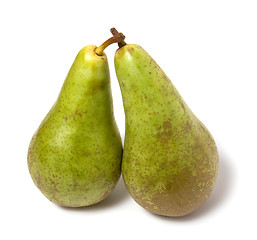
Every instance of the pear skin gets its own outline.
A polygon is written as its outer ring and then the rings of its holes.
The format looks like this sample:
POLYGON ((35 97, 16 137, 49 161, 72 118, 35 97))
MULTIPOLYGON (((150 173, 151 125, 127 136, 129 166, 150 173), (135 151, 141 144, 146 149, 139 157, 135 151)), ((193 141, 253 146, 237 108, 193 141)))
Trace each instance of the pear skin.
POLYGON ((109 70, 107 58, 104 52, 101 57, 95 53, 96 46, 92 45, 88 45, 79 52, 66 78, 56 102, 42 122, 31 140, 28 153, 28 168, 34 183, 49 200, 58 205, 68 207, 80 207, 94 204, 102 200, 108 196, 115 186, 120 176, 121 172, 122 145, 120 135, 114 118, 110 82, 109 70))
POLYGON ((134 44, 128 44, 119 48, 115 55, 115 68, 122 94, 125 113, 126 128, 122 164, 122 173, 125 184, 130 194, 138 204, 153 213, 166 216, 181 216, 186 215, 196 210, 207 200, 214 186, 218 169, 218 154, 216 145, 212 136, 205 126, 192 112, 167 76, 147 52, 139 46, 134 44))

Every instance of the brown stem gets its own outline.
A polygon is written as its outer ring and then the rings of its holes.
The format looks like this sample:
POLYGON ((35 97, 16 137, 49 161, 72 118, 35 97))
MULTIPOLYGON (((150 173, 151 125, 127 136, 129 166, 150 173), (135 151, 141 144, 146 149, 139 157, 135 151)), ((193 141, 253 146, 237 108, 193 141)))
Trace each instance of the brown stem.
POLYGON ((113 37, 112 37, 105 41, 105 42, 95 49, 96 54, 102 56, 103 54, 104 49, 110 45, 114 43, 117 43, 124 42, 125 36, 121 33, 115 32, 114 34, 113 32, 113 37))
MULTIPOLYGON (((111 32, 114 36, 118 34, 125 36, 123 34, 118 32, 115 28, 111 28, 110 30, 111 32)), ((124 41, 125 37, 124 38, 122 41, 118 42, 118 44, 119 48, 124 47, 122 46, 126 45, 126 42, 124 41)))

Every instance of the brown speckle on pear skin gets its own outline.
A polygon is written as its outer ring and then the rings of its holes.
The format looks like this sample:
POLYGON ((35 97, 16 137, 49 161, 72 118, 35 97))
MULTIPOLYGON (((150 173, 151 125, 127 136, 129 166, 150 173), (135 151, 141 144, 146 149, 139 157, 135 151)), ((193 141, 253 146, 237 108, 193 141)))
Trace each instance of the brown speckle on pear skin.
POLYGON ((169 121, 165 121, 163 124, 163 129, 166 130, 171 128, 172 126, 171 122, 169 121))
POLYGON ((132 55, 135 50, 133 48, 129 48, 128 51, 131 55, 132 55))
POLYGON ((181 103, 181 107, 183 108, 184 112, 186 112, 185 107, 183 103, 181 103))

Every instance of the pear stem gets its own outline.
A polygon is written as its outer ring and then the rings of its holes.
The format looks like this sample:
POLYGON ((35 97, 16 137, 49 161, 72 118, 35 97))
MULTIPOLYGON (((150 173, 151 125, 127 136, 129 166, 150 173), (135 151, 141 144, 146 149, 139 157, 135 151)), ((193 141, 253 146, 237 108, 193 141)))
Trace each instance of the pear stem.
MULTIPOLYGON (((111 32, 114 36, 118 34, 122 34, 123 36, 123 34, 118 32, 115 28, 111 28, 110 30, 111 32)), ((125 40, 124 42, 125 36, 123 40, 118 42, 118 44, 119 48, 120 48, 126 45, 126 44, 125 40)))
POLYGON ((125 37, 121 32, 120 34, 117 30, 114 34, 113 32, 113 37, 110 38, 103 43, 98 47, 95 50, 96 54, 100 56, 104 55, 103 54, 104 49, 110 45, 114 43, 117 43, 124 42, 125 37))

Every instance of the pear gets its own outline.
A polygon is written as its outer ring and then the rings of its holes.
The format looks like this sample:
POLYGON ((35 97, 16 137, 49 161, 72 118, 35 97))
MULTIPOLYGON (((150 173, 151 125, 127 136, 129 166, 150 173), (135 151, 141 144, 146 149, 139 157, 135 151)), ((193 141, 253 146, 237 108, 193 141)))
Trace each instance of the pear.
POLYGON ((139 205, 153 213, 166 216, 182 216, 190 213, 199 208, 209 196, 214 186, 218 168, 218 158, 217 147, 211 134, 199 119, 192 112, 170 80, 147 52, 139 46, 134 44, 127 44, 123 41, 119 43, 120 48, 115 53, 115 68, 122 94, 125 114, 125 136, 122 163, 122 173, 125 184, 130 194, 139 205))
POLYGON ((94 45, 89 45, 81 49, 69 71, 58 97, 55 103, 36 131, 30 143, 28 154, 28 166, 30 174, 35 184, 40 190, 49 200, 58 205, 68 207, 81 207, 94 204, 102 200, 108 196, 115 186, 121 174, 122 145, 120 135, 114 118, 110 82, 110 76, 107 58, 103 51, 106 46, 118 40, 115 37, 108 40, 98 48, 94 45))

